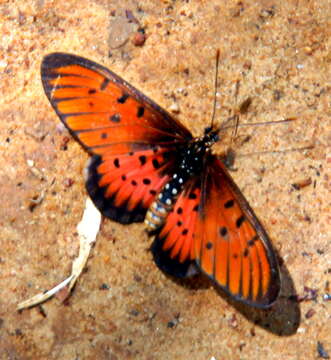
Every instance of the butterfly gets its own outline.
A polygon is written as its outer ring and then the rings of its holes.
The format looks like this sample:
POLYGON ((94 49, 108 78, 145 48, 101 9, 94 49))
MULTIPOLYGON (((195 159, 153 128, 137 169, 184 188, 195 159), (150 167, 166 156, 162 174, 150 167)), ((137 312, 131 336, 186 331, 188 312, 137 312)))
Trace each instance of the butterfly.
POLYGON ((41 66, 41 76, 44 89, 51 104, 63 123, 72 135, 91 156, 86 170, 86 189, 94 204, 104 216, 123 224, 145 221, 148 231, 154 238, 151 249, 155 263, 162 271, 179 278, 189 277, 199 272, 206 274, 211 280, 233 298, 255 307, 266 308, 276 301, 280 288, 280 275, 276 256, 266 232, 246 200, 232 179, 221 159, 211 152, 212 145, 218 141, 220 129, 213 126, 207 127, 201 137, 194 138, 189 130, 162 108, 120 77, 101 65, 81 57, 64 53, 52 53, 44 57, 41 66))

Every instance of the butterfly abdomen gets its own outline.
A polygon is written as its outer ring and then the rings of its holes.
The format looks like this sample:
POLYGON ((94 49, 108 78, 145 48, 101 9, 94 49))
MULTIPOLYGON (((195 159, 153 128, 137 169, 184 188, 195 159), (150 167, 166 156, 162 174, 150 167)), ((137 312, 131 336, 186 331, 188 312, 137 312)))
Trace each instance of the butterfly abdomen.
POLYGON ((172 209, 174 203, 182 189, 184 184, 189 179, 186 173, 180 175, 175 173, 172 178, 163 188, 151 205, 147 212, 145 219, 145 223, 147 226, 147 231, 151 232, 157 229, 164 224, 165 221, 168 214, 172 209))

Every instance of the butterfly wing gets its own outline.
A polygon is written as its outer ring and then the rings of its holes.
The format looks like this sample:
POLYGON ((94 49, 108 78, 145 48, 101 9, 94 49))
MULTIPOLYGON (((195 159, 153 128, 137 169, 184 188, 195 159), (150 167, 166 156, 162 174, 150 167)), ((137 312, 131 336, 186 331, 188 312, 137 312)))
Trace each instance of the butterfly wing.
POLYGON ((236 299, 257 307, 269 307, 275 300, 279 292, 280 282, 277 262, 269 238, 247 202, 227 172, 222 162, 212 155, 208 155, 201 178, 197 178, 186 184, 166 222, 155 238, 152 248, 155 261, 162 270, 176 277, 185 277, 192 274, 191 270, 194 263, 218 285, 236 299))
POLYGON ((98 209, 107 217, 124 224, 143 221, 147 210, 157 194, 160 190, 169 180, 175 166, 175 162, 173 158, 172 153, 176 154, 176 149, 162 148, 160 147, 153 150, 142 150, 119 155, 105 154, 102 156, 93 156, 88 164, 87 171, 86 187, 89 194, 98 209))
POLYGON ((53 53, 44 58, 41 67, 41 74, 44 90, 55 111, 70 132, 93 157, 88 167, 87 176, 87 189, 92 199, 103 214, 114 220, 124 223, 143 220, 147 209, 156 193, 161 189, 171 173, 177 149, 192 138, 190 132, 167 112, 111 71, 89 60, 73 55, 61 53, 53 53))
POLYGON ((270 241, 265 231, 253 211, 228 173, 223 163, 214 156, 208 155, 202 181, 202 191, 200 205, 200 210, 195 229, 194 250, 196 262, 201 269, 205 273, 233 297, 256 307, 269 307, 276 299, 280 289, 280 280, 277 260, 270 241))
POLYGON ((174 206, 173 210, 168 215, 165 224, 158 230, 151 248, 155 262, 160 269, 173 276, 180 278, 190 277, 200 271, 196 268, 194 248, 194 235, 198 214, 201 191, 201 184, 200 177, 194 177, 186 183, 174 206))

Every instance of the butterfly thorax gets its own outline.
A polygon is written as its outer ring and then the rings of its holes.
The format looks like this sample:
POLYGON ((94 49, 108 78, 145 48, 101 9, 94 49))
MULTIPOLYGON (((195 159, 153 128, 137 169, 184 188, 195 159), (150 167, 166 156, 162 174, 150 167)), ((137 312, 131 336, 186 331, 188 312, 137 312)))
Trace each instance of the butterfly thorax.
POLYGON ((203 169, 203 163, 206 153, 210 152, 210 148, 218 139, 218 131, 206 128, 204 136, 191 140, 188 144, 179 149, 178 154, 179 155, 175 166, 175 171, 173 174, 171 179, 163 187, 149 208, 145 218, 145 224, 148 226, 147 231, 154 231, 163 225, 168 214, 173 208, 173 206, 178 196, 182 190, 186 182, 193 176, 199 175, 203 169))

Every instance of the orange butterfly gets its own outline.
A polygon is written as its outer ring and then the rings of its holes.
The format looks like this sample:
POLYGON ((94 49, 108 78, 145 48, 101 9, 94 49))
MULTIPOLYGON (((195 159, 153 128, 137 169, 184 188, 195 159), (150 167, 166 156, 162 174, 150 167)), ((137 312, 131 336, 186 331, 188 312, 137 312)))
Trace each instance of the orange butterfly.
POLYGON ((148 231, 155 235, 152 250, 155 261, 159 268, 173 276, 180 277, 192 276, 199 270, 206 274, 218 285, 234 298, 253 306, 264 308, 270 306, 277 298, 280 287, 280 276, 276 257, 266 232, 222 163, 210 150, 211 146, 219 140, 219 128, 207 127, 202 137, 193 138, 189 130, 151 100, 111 71, 89 60, 73 55, 62 53, 53 53, 44 58, 41 67, 41 75, 45 92, 57 114, 71 133, 92 156, 88 165, 86 185, 90 197, 103 215, 123 224, 145 221, 148 231))

